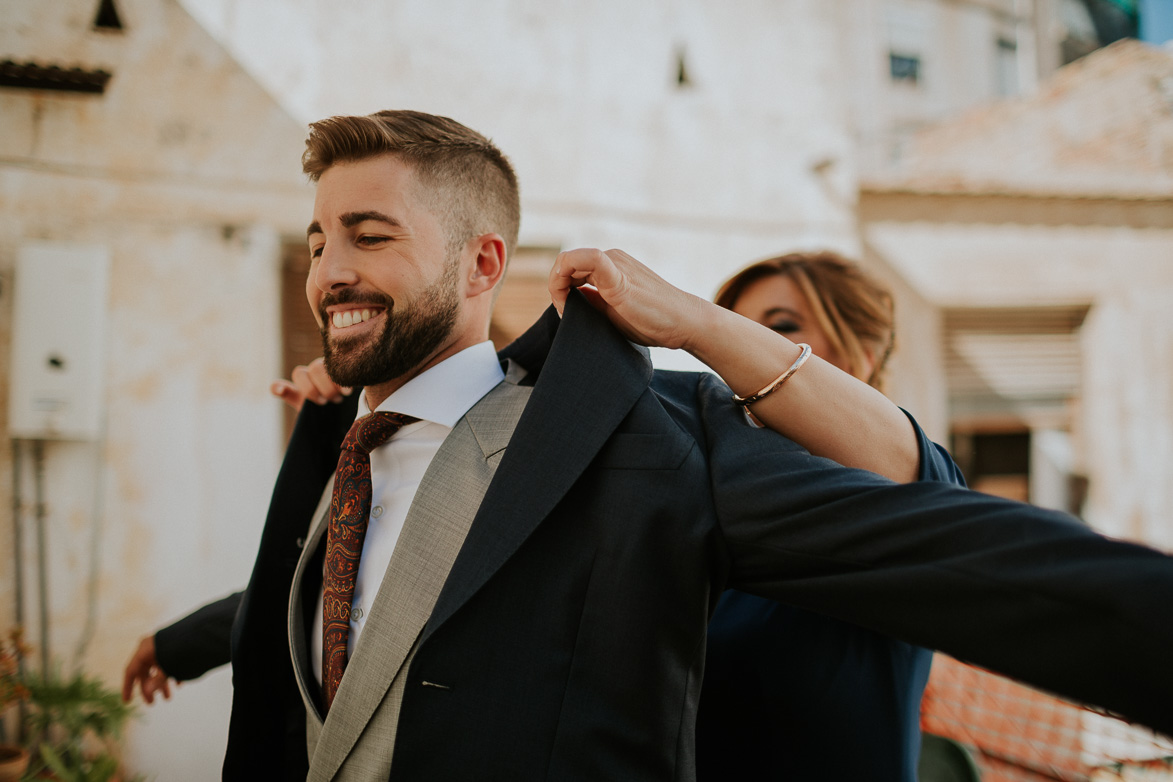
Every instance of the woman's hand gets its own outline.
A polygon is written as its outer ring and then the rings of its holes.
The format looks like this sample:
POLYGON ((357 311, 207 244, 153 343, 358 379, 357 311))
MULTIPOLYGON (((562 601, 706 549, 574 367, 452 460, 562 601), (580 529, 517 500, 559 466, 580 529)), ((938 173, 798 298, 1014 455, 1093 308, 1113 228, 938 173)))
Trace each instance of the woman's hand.
POLYGON ((133 698, 136 683, 139 687, 144 701, 149 705, 153 704, 156 693, 161 694, 164 699, 169 699, 171 680, 167 673, 160 667, 156 658, 154 635, 143 637, 125 669, 121 696, 124 703, 129 703, 133 698))
MULTIPOLYGON (((559 254, 550 275, 549 286, 554 306, 562 313, 570 289, 576 287, 629 339, 643 345, 685 349, 716 372, 740 396, 754 395, 796 360, 802 350, 786 337, 760 324, 672 286, 641 263, 620 250, 579 249, 559 254)), ((917 479, 920 452, 912 425, 902 411, 875 389, 817 357, 813 357, 778 390, 752 405, 751 411, 762 424, 794 440, 813 454, 830 458, 846 466, 867 469, 901 483, 917 479)))
POLYGON ((550 275, 549 288, 554 305, 561 315, 571 288, 579 288, 594 307, 604 313, 615 326, 631 341, 648 346, 690 350, 698 330, 703 327, 703 316, 716 305, 673 286, 637 260, 621 250, 576 249, 559 254, 550 275))
POLYGON ((328 402, 339 402, 351 393, 351 389, 339 386, 329 377, 324 366, 324 360, 320 357, 315 359, 308 365, 301 365, 295 368, 291 374, 291 379, 274 381, 270 388, 271 393, 282 400, 295 410, 299 410, 305 400, 315 404, 324 405, 328 402))

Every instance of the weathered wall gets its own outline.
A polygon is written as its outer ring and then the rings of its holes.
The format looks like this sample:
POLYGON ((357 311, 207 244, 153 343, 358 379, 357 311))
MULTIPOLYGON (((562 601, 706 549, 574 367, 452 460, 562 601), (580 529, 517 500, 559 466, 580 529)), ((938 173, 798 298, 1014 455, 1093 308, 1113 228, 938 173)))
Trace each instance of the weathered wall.
MULTIPOLYGON (((1083 328, 1085 393, 1081 419, 1087 463, 1094 477, 1089 488, 1087 515, 1090 522, 1110 535, 1147 541, 1164 549, 1173 550, 1173 442, 1173 314, 1169 311, 1173 296, 1173 268, 1158 279, 1121 289, 1105 289, 1083 328)), ((1173 233, 1166 244, 1166 266, 1173 257, 1173 233)), ((1128 269, 1119 269, 1123 276, 1128 276, 1128 269)))
MULTIPOLYGON (((1173 313, 1173 205, 1169 200, 1073 199, 999 196, 921 196, 905 193, 868 193, 860 204, 866 240, 928 301, 942 307, 1000 307, 1082 303, 1092 306, 1081 332, 1083 378, 1080 404, 1073 419, 1077 461, 1089 480, 1089 496, 1085 511, 1088 521, 1105 532, 1173 549, 1173 500, 1168 479, 1173 470, 1173 313)), ((904 350, 933 350, 926 336, 905 334, 904 350)))
MULTIPOLYGON (((114 74, 104 96, 5 89, 0 92, 0 228, 8 239, 0 249, 0 356, 3 367, 0 432, 5 432, 14 258, 22 241, 45 240, 105 246, 112 254, 104 389, 104 439, 95 443, 48 442, 45 447, 51 651, 67 669, 79 664, 119 687, 123 667, 139 638, 198 604, 239 587, 247 580, 282 446, 280 406, 268 398, 267 385, 279 370, 278 266, 280 237, 302 233, 313 197, 297 167, 304 131, 172 0, 120 0, 124 33, 98 33, 89 27, 98 4, 85 0, 44 3, 22 0, 6 4, 0 54, 19 61, 106 69, 114 74)), ((130 727, 127 758, 130 769, 163 779, 208 779, 217 776, 227 727, 228 681, 223 673, 208 685, 180 690, 172 702, 149 709, 130 727)), ((27 624, 31 641, 39 640, 33 589, 31 443, 22 445, 27 624)), ((0 545, 0 628, 14 619, 14 567, 6 545, 0 545)), ((0 449, 0 489, 6 499, 13 495, 11 449, 0 449)), ((8 508, 0 517, 0 540, 13 539, 8 508)))
POLYGON ((293 15, 279 0, 226 0, 185 4, 296 117, 307 122, 330 114, 403 107, 447 114, 491 136, 515 162, 522 186, 524 244, 622 246, 697 294, 710 295, 727 274, 760 256, 801 245, 856 249, 852 219, 855 185, 843 89, 842 47, 849 7, 812 0, 645 3, 613 1, 588 5, 457 1, 438 7, 425 1, 389 4, 367 0, 339 5, 317 0, 293 15), (677 85, 677 51, 683 51, 691 85, 677 85))

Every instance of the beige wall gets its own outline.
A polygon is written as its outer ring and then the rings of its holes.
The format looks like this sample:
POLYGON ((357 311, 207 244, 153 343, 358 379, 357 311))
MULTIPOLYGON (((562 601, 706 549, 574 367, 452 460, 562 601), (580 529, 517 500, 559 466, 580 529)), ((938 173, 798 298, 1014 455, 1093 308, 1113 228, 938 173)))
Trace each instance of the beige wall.
POLYGON ((754 259, 798 246, 857 250, 852 213, 856 187, 842 56, 851 8, 817 0, 741 0, 719 4, 693 0, 638 4, 617 0, 586 4, 448 2, 442 12, 425 1, 390 4, 368 0, 339 4, 314 0, 292 15, 282 0, 193 1, 184 3, 295 116, 306 122, 328 115, 400 107, 447 114, 491 136, 512 159, 520 176, 523 207, 522 243, 535 246, 620 246, 699 295, 710 295, 725 276, 754 259), (692 86, 678 88, 676 56, 683 49, 692 86))
MULTIPOLYGON (((246 583, 282 446, 280 409, 266 391, 279 366, 279 239, 303 231, 313 196, 297 171, 303 130, 172 0, 120 0, 124 33, 100 33, 89 29, 97 4, 88 0, 22 1, 6 4, 0 50, 13 59, 108 70, 114 75, 102 96, 6 89, 0 92, 0 228, 7 239, 0 248, 0 432, 6 432, 14 264, 17 250, 27 240, 105 246, 111 255, 103 394, 104 437, 98 442, 48 442, 45 451, 51 651, 67 669, 80 664, 115 687, 138 638, 201 603, 246 583)), ((154 707, 129 727, 128 761, 132 769, 160 779, 208 779, 217 776, 227 727, 228 681, 223 673, 207 686, 183 688, 171 703, 154 707)), ((34 596, 32 448, 25 444, 22 486, 26 539, 26 615, 30 640, 40 643, 34 596)), ((0 627, 10 626, 15 614, 8 501, 0 518, 0 627)), ((13 496, 11 448, 0 449, 0 494, 13 496)))
MULTIPOLYGON (((861 221, 868 246, 885 259, 928 302, 937 307, 1008 307, 1082 303, 1092 306, 1081 332, 1082 394, 1071 421, 1077 466, 1090 479, 1086 518, 1101 531, 1173 549, 1173 498, 1168 477, 1173 471, 1173 251, 1173 201, 1143 200, 955 196, 868 192, 861 201, 861 221)), ((906 329, 903 348, 937 350, 932 332, 909 335, 906 329)))

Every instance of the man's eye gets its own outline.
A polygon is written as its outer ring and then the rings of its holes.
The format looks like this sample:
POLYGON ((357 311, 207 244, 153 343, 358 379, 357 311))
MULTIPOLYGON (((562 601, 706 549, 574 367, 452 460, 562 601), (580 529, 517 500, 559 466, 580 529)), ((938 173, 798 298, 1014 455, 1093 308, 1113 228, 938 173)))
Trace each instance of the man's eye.
POLYGON ((789 334, 797 332, 801 330, 801 326, 796 322, 789 320, 784 320, 769 324, 768 323, 770 329, 782 334, 789 334))
POLYGON ((387 238, 382 236, 361 236, 356 240, 360 245, 369 246, 373 246, 387 241, 387 238))
POLYGON ((320 246, 316 247, 310 248, 310 253, 311 259, 316 259, 320 257, 324 248, 320 246))

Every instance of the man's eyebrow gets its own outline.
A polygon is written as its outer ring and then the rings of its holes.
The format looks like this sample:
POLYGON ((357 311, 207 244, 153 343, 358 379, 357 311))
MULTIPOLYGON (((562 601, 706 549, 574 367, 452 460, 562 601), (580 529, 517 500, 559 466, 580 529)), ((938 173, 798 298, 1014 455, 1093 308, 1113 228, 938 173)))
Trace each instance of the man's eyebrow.
MULTIPOLYGON (((384 223, 395 228, 404 228, 403 224, 396 218, 374 210, 344 213, 339 220, 343 226, 349 228, 367 221, 375 221, 384 223)), ((319 222, 313 221, 307 228, 307 239, 314 234, 323 232, 319 222)))
POLYGON ((396 228, 402 228, 403 224, 395 218, 380 212, 372 210, 367 211, 351 212, 341 215, 340 221, 343 226, 348 228, 367 221, 373 221, 382 222, 396 228))

